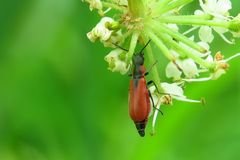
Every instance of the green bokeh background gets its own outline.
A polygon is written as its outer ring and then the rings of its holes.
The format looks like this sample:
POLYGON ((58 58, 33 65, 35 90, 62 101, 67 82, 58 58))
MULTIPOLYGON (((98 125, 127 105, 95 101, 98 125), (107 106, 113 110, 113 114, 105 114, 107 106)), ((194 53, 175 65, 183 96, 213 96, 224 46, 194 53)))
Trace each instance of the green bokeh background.
MULTIPOLYGON (((205 106, 175 102, 173 106, 162 107, 165 116, 159 116, 156 127, 157 133, 153 138, 149 135, 151 128, 149 123, 147 130, 147 134, 143 139, 138 135, 134 126, 128 115, 128 89, 129 77, 108 71, 103 58, 110 50, 99 43, 92 43, 86 38, 86 34, 100 19, 95 12, 89 12, 88 5, 78 0, 2 0, 0 4, 0 100, 0 160, 143 160, 147 159, 152 160, 203 160, 233 160, 240 159, 240 63, 240 59, 230 62, 231 66, 227 74, 216 81, 212 81, 187 85, 186 94, 192 98, 206 97, 207 102, 205 106)), ((236 41, 236 46, 227 45, 218 37, 211 47, 214 52, 220 50, 228 57, 240 51, 240 41, 236 41)), ((240 10, 240 1, 232 0, 233 6, 232 15, 236 15, 240 10)), ((163 80, 167 80, 164 76, 164 69, 160 62, 158 66, 161 71, 163 80)), ((192 5, 196 8, 197 0, 192 5)), ((189 8, 189 14, 194 10, 189 8)))

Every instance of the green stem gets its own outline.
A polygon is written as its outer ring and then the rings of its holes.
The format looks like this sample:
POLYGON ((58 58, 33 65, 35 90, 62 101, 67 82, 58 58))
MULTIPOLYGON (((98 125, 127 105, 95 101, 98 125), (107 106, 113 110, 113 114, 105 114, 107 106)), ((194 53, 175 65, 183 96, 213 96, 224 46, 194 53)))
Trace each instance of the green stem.
POLYGON ((161 40, 161 39, 158 38, 154 33, 149 30, 146 30, 147 35, 151 38, 151 39, 157 46, 167 58, 171 61, 175 61, 175 57, 169 52, 169 50, 164 44, 161 40))
POLYGON ((145 8, 144 5, 142 1, 143 0, 128 0, 128 4, 129 10, 133 17, 137 18, 138 17, 144 17, 145 11, 144 12, 145 8))
POLYGON ((205 68, 212 69, 214 67, 213 64, 208 62, 196 55, 191 52, 180 45, 176 42, 170 38, 169 37, 169 36, 164 34, 157 29, 153 27, 152 28, 153 30, 159 37, 161 39, 167 43, 171 46, 182 56, 186 56, 192 59, 197 63, 200 65, 204 66, 205 68))
POLYGON ((165 23, 171 23, 185 25, 195 25, 212 26, 226 28, 228 28, 230 24, 228 23, 230 22, 219 22, 211 20, 200 19, 196 16, 165 16, 163 17, 159 17, 159 21, 165 23), (195 18, 193 17, 197 17, 195 18))
POLYGON ((170 2, 170 4, 168 0, 165 1, 168 2, 168 3, 163 3, 162 1, 163 5, 159 5, 161 6, 156 8, 158 10, 154 10, 154 15, 157 15, 162 14, 174 9, 187 4, 193 1, 194 0, 179 0, 172 2, 170 2))
MULTIPOLYGON (((160 82, 160 77, 158 72, 157 67, 155 64, 152 69, 152 73, 153 81, 156 83, 157 87, 160 92, 163 92, 163 90, 160 83, 161 81, 160 82)), ((152 51, 150 43, 146 48, 146 50, 148 57, 150 63, 153 64, 157 61, 156 60, 155 61, 153 53, 152 51)), ((143 37, 144 43, 146 44, 148 40, 147 39, 144 35, 143 37)))
POLYGON ((206 53, 207 50, 193 41, 179 33, 179 32, 174 31, 170 29, 166 26, 160 23, 155 21, 151 21, 151 24, 155 26, 155 28, 157 28, 163 32, 163 33, 167 33, 168 34, 174 38, 184 43, 190 47, 202 53, 206 53))
POLYGON ((135 31, 134 33, 133 31, 133 33, 130 44, 129 51, 127 54, 127 62, 130 63, 132 59, 133 53, 134 55, 135 47, 136 47, 139 35, 139 33, 135 31))

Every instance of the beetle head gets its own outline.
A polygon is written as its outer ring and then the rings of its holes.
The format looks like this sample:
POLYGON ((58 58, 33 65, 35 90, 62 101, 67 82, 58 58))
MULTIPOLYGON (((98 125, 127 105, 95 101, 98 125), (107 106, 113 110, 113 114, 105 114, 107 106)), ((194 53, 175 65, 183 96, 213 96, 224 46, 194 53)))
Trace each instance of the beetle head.
POLYGON ((132 60, 132 61, 135 66, 138 65, 143 65, 144 63, 144 57, 143 53, 138 53, 140 54, 134 54, 132 60))

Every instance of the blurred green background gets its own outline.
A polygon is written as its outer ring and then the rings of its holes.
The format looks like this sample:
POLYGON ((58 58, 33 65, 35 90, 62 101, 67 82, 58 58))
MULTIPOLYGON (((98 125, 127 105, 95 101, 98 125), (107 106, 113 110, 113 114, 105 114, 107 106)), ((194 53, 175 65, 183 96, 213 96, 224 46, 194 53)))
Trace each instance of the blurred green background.
MULTIPOLYGON (((230 62, 231 66, 227 74, 216 81, 187 85, 186 94, 192 98, 206 97, 207 102, 205 106, 175 102, 173 106, 168 106, 161 108, 166 115, 158 117, 155 136, 150 137, 151 126, 149 122, 146 135, 144 139, 138 135, 134 125, 128 114, 128 89, 129 77, 107 71, 107 65, 102 58, 111 50, 105 48, 99 43, 92 43, 86 38, 86 34, 100 19, 95 12, 89 12, 88 5, 78 0, 1 0, 0 5, 0 101, 0 160, 130 160, 156 160, 160 159, 167 160, 210 160, 214 159, 223 160, 233 160, 240 159, 240 63, 240 59, 230 62)), ((222 51, 228 57, 235 53, 240 51, 240 41, 236 41, 236 46, 226 45, 218 36, 212 47, 213 52, 222 51)), ((240 10, 240 1, 232 0, 234 9, 230 12, 235 16, 240 10)), ((159 68, 164 74, 164 68, 159 68)), ((191 5, 196 5, 198 1, 196 1, 191 5)), ((189 9, 190 14, 194 9, 189 9)), ((162 79, 167 80, 163 75, 162 79)))

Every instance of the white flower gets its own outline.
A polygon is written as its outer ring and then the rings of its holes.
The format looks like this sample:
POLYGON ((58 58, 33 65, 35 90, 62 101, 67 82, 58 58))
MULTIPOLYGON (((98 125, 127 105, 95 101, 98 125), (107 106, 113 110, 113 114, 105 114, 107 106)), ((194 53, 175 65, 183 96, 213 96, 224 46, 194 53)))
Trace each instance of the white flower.
POLYGON ((119 49, 114 49, 116 50, 112 50, 107 56, 106 55, 104 59, 109 63, 109 68, 107 68, 113 72, 120 72, 122 74, 126 74, 128 72, 129 68, 129 67, 126 62, 125 59, 126 61, 126 56, 124 55, 123 50, 119 49))
MULTIPOLYGON (((203 10, 204 11, 198 10, 196 10, 194 14, 197 15, 209 14, 213 16, 213 21, 221 22, 225 22, 229 20, 229 13, 228 11, 232 8, 231 1, 229 0, 205 0, 205 2, 204 4, 202 0, 198 0, 200 1, 200 5, 203 10)), ((229 30, 227 29, 218 27, 214 27, 202 26, 199 31, 199 37, 202 41, 210 43, 213 41, 214 37, 214 36, 212 33, 212 28, 228 43, 232 44, 234 42, 229 41, 223 34, 227 32, 229 30)))
POLYGON ((187 59, 182 60, 182 64, 181 62, 180 67, 182 68, 183 72, 184 73, 186 78, 192 78, 198 76, 199 76, 199 74, 197 66, 194 61, 195 60, 193 60, 189 58, 187 59))
POLYGON ((115 21, 111 18, 107 17, 103 17, 97 25, 93 28, 91 32, 87 33, 87 37, 88 37, 90 41, 95 42, 99 37, 100 41, 107 41, 110 37, 113 31, 108 29, 106 26, 107 23, 110 23, 115 21))
POLYGON ((205 42, 210 43, 213 41, 214 37, 214 35, 212 33, 212 28, 207 26, 202 26, 201 28, 200 26, 199 32, 199 36, 200 40, 205 42))
POLYGON ((83 0, 81 1, 85 1, 89 3, 89 7, 91 11, 94 9, 96 9, 100 11, 102 10, 102 2, 99 0, 83 0))
POLYGON ((168 24, 167 26, 174 31, 177 32, 179 31, 179 27, 175 24, 168 24))
POLYGON ((208 62, 214 64, 215 68, 211 71, 210 76, 208 77, 193 79, 182 79, 183 81, 190 82, 200 82, 212 80, 215 80, 219 78, 224 74, 225 74, 227 69, 229 68, 229 64, 227 62, 238 57, 240 57, 240 53, 238 53, 226 59, 224 59, 224 56, 219 52, 218 51, 214 57, 210 55, 205 59, 208 62))
POLYGON ((228 16, 228 11, 232 8, 231 1, 229 0, 205 0, 205 2, 204 4, 202 0, 198 0, 200 1, 200 5, 204 12, 208 14, 210 14, 216 17, 223 18, 226 16, 228 16))
POLYGON ((177 80, 181 79, 182 72, 183 72, 186 78, 193 78, 200 75, 199 74, 198 68, 197 66, 193 60, 189 58, 186 59, 182 59, 184 60, 178 59, 175 64, 173 62, 169 62, 169 63, 166 68, 166 76, 169 78, 174 78, 172 79, 177 80))
MULTIPOLYGON (((167 94, 162 96, 159 98, 154 98, 154 103, 157 104, 156 106, 159 110, 161 105, 162 104, 172 104, 172 99, 175 99, 181 101, 193 103, 203 103, 203 100, 195 100, 189 99, 185 96, 182 88, 176 83, 172 83, 172 84, 164 82, 160 84, 162 85, 161 86, 164 91, 164 94, 167 94), (171 96, 170 97, 170 99, 168 98, 167 97, 166 95, 171 96), (166 98, 168 102, 166 103, 166 98)), ((155 110, 152 123, 153 133, 155 132, 154 129, 156 122, 156 121, 158 114, 159 111, 157 110, 155 110)), ((155 94, 157 94, 155 86, 151 86, 150 89, 150 93, 151 91, 152 96, 158 97, 160 96, 155 94)))
POLYGON ((104 45, 106 47, 112 47, 114 42, 115 45, 123 41, 123 36, 121 30, 116 31, 115 28, 111 29, 109 28, 114 27, 118 28, 115 26, 119 24, 116 22, 111 18, 107 17, 103 17, 97 25, 89 32, 87 34, 88 39, 92 42, 94 42, 99 39, 104 45))
POLYGON ((181 79, 182 72, 180 71, 176 65, 177 64, 172 63, 174 62, 169 62, 166 68, 166 74, 167 78, 173 78, 173 80, 177 80, 181 79))

